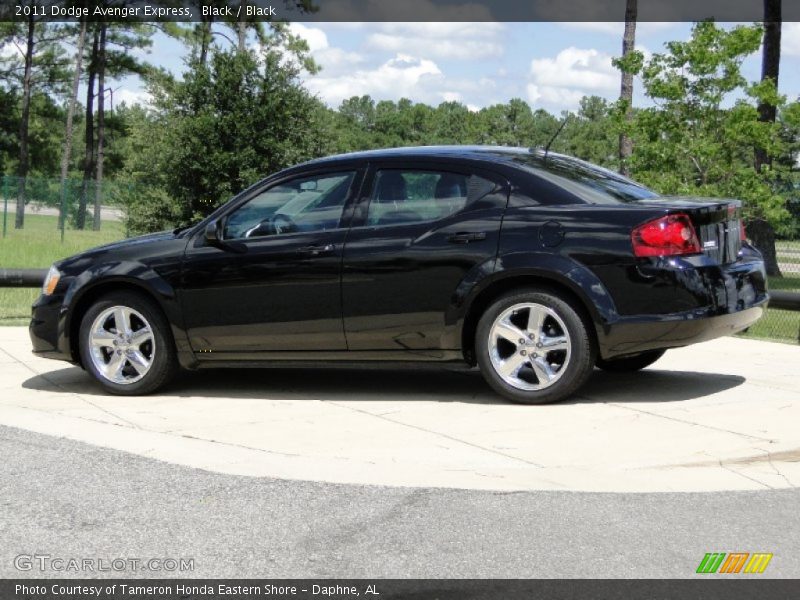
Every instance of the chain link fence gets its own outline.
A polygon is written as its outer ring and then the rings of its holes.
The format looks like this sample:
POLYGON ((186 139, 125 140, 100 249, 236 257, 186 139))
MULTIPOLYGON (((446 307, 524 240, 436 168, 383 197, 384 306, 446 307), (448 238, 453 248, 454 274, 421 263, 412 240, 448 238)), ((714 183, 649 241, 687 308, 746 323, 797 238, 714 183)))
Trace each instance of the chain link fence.
MULTIPOLYGON (((769 288, 771 292, 788 292, 800 294, 800 237, 795 230, 790 230, 789 234, 778 235, 775 241, 775 249, 780 276, 769 276, 769 288)), ((800 343, 800 311, 794 310, 787 310, 770 307, 762 318, 741 336, 793 343, 800 343)))
MULTIPOLYGON (((98 188, 96 181, 71 178, 63 182, 58 178, 27 177, 24 182, 18 177, 6 176, 0 178, 0 269, 45 269, 56 260, 75 254, 91 247, 125 238, 129 234, 125 221, 125 207, 137 193, 139 186, 126 182, 106 181, 98 188), (23 212, 17 210, 20 197, 24 208, 23 212)), ((30 306, 39 292, 36 288, 0 288, 0 325, 25 325, 30 317, 30 306)))
POLYGON ((125 207, 141 186, 134 183, 109 180, 98 186, 97 181, 72 178, 63 181, 56 178, 2 176, 0 180, 0 191, 2 203, 2 236, 14 235, 12 230, 43 229, 46 222, 65 236, 70 232, 99 231, 107 224, 116 231, 121 229, 125 234, 125 207))

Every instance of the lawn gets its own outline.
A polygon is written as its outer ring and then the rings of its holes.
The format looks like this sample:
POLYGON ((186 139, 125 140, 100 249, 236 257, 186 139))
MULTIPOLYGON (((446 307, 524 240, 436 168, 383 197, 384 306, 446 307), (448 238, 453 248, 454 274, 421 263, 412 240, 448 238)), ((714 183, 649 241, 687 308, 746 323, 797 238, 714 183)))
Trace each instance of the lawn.
MULTIPOLYGON (((85 249, 125 237, 123 223, 112 221, 104 222, 100 231, 82 231, 67 229, 62 243, 57 228, 57 218, 52 216, 26 215, 24 230, 15 230, 11 222, 5 238, 0 238, 0 268, 47 268, 54 261, 81 251, 85 249)), ((800 329, 800 312, 768 309, 764 317, 746 332, 740 335, 747 337, 797 343, 800 329)), ((0 325, 27 325, 30 314, 30 306, 39 293, 39 289, 23 288, 0 288, 0 325)), ((800 274, 781 278, 770 278, 769 287, 774 290, 800 290, 800 274)))
MULTIPOLYGON (((57 217, 31 214, 26 215, 24 229, 18 230, 13 228, 13 214, 9 214, 6 237, 0 237, 0 268, 48 268, 54 261, 77 253, 83 250, 125 237, 124 225, 116 220, 103 222, 100 231, 81 231, 68 228, 65 232, 64 241, 61 240, 57 217)), ((39 293, 39 289, 27 288, 0 288, 0 325, 27 325, 30 317, 30 306, 39 293)))

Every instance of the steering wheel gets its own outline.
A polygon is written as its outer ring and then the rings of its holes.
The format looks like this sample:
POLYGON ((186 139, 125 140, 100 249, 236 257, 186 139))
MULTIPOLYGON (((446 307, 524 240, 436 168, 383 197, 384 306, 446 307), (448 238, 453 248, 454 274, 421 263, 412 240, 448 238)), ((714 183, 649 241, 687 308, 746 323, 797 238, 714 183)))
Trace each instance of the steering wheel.
POLYGON ((272 229, 276 234, 289 233, 297 230, 295 222, 286 214, 279 213, 274 215, 270 219, 270 224, 272 229))

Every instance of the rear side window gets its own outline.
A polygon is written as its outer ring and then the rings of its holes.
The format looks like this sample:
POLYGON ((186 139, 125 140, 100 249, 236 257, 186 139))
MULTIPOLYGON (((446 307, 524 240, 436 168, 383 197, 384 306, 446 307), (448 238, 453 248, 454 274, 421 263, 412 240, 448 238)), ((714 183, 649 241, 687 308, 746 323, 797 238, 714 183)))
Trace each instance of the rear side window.
POLYGON ((367 213, 367 225, 378 226, 435 221, 452 215, 494 191, 497 186, 492 182, 475 175, 429 170, 382 169, 376 172, 375 179, 367 213))
POLYGON ((565 193, 590 204, 615 204, 632 202, 658 196, 653 191, 612 171, 575 158, 551 153, 545 160, 542 156, 530 155, 516 159, 525 169, 540 178, 540 194, 547 196, 554 204, 569 203, 568 198, 561 198, 565 193))

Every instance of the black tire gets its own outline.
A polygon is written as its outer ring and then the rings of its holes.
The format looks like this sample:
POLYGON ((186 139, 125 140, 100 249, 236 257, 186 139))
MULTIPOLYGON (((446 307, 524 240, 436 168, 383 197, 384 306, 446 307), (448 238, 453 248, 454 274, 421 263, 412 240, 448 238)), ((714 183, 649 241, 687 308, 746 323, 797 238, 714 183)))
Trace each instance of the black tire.
MULTIPOLYGON (((117 395, 143 395, 151 393, 166 385, 176 374, 178 367, 174 343, 169 325, 161 309, 153 300, 141 293, 120 291, 107 294, 96 301, 83 316, 79 332, 79 346, 84 369, 92 375, 107 392, 117 395), (109 379, 100 372, 94 361, 90 342, 92 325, 101 313, 115 306, 123 306, 134 310, 146 319, 150 326, 155 350, 152 354, 151 364, 148 371, 137 381, 129 383, 117 383, 109 379)), ((133 366, 128 364, 125 368, 129 370, 133 366)))
POLYGON ((641 370, 659 360, 665 354, 666 349, 647 351, 639 354, 606 360, 601 358, 597 359, 596 366, 603 370, 611 372, 631 372, 641 370))
POLYGON ((580 308, 574 305, 572 300, 553 290, 533 288, 527 288, 512 291, 500 297, 489 306, 481 317, 477 326, 475 342, 475 353, 480 370, 485 380, 496 392, 515 403, 526 404, 542 404, 558 402, 568 398, 582 386, 590 375, 595 364, 596 350, 590 332, 590 325, 582 317, 580 308), (533 303, 543 305, 553 310, 563 322, 569 335, 571 357, 559 379, 548 387, 537 390, 522 390, 504 381, 493 366, 488 348, 490 332, 495 321, 504 311, 519 303, 533 303))

